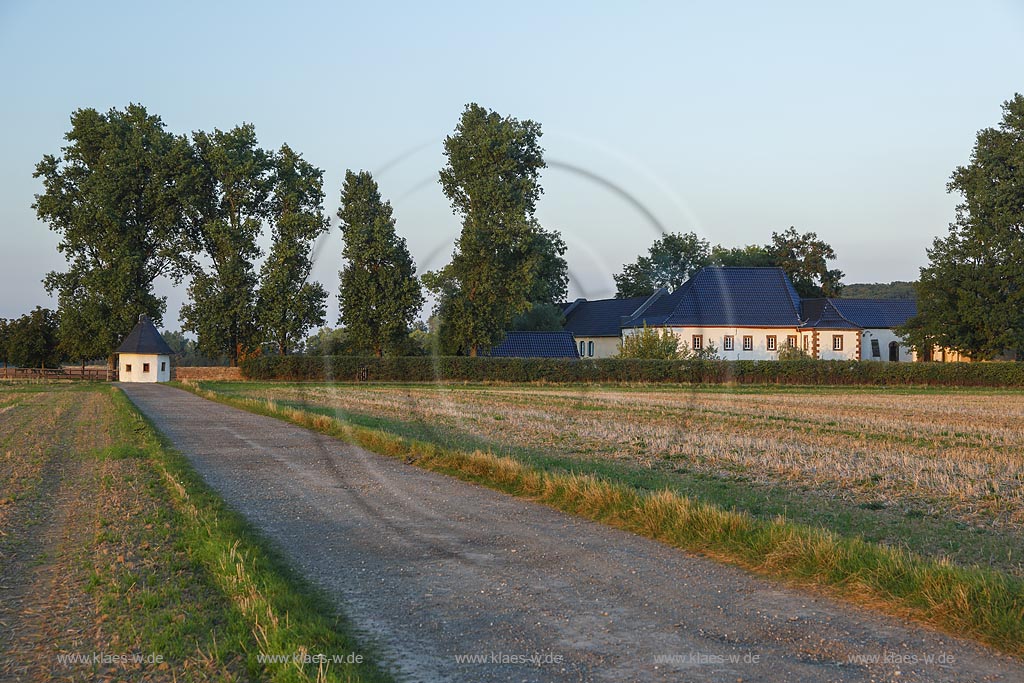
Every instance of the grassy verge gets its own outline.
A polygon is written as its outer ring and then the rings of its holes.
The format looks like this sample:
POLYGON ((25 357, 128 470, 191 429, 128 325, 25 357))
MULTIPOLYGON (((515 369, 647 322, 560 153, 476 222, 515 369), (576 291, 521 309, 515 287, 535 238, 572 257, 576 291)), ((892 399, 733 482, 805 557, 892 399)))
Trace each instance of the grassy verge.
MULTIPOLYGON (((182 455, 175 451, 119 391, 113 392, 119 427, 136 435, 132 446, 116 451, 115 458, 128 453, 151 462, 173 507, 173 523, 190 559, 202 568, 206 577, 230 603, 223 631, 230 642, 217 643, 217 652, 236 653, 243 657, 250 676, 275 681, 385 681, 391 679, 373 664, 373 653, 358 646, 351 625, 327 606, 330 601, 291 570, 282 558, 236 513, 229 509, 202 481, 182 455), (266 656, 283 658, 288 661, 268 662, 266 656)), ((133 628, 149 629, 156 617, 148 618, 133 628)))
POLYGON ((827 590, 854 602, 937 626, 955 635, 975 638, 1008 653, 1024 656, 1024 582, 1000 572, 977 567, 960 567, 924 558, 903 550, 888 548, 791 521, 781 516, 768 520, 706 504, 667 489, 649 491, 604 476, 571 472, 477 450, 468 450, 356 424, 327 415, 265 401, 225 396, 198 386, 188 386, 189 390, 211 399, 292 422, 351 442, 378 453, 403 458, 410 463, 540 502, 685 549, 700 552, 759 572, 827 590))

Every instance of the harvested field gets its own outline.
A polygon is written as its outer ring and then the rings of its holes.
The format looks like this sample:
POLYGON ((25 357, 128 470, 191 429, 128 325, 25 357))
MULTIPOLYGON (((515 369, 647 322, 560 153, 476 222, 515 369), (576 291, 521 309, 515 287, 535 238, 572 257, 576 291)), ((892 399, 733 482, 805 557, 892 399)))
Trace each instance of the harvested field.
POLYGON ((383 416, 401 415, 425 423, 523 447, 555 450, 568 455, 630 461, 645 466, 700 472, 718 476, 740 476, 762 484, 813 489, 856 502, 916 506, 927 514, 944 514, 969 523, 1021 529, 1024 525, 1024 393, 931 392, 911 394, 888 391, 747 391, 739 392, 677 390, 492 388, 291 385, 253 388, 246 395, 280 401, 300 401, 344 411, 383 416))
POLYGON ((983 564, 1024 577, 1021 552, 1024 535, 1024 393, 974 390, 843 389, 544 386, 502 385, 360 385, 213 383, 203 386, 225 395, 256 399, 338 415, 363 424, 386 423, 385 428, 437 442, 476 446, 498 453, 543 454, 574 468, 616 467, 633 481, 647 480, 720 505, 770 517, 781 514, 794 520, 965 564, 983 564))

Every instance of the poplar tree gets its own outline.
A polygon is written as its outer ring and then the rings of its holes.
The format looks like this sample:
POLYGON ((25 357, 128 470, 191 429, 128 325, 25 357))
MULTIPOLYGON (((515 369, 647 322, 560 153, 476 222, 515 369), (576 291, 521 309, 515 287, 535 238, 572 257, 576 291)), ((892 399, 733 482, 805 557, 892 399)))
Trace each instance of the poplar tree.
POLYGON ((537 224, 534 217, 536 203, 541 195, 540 172, 545 166, 539 140, 542 134, 540 125, 530 120, 519 121, 471 103, 465 109, 454 133, 446 138, 444 147, 447 164, 440 174, 440 183, 456 214, 462 218, 462 230, 450 263, 439 271, 426 274, 422 280, 440 300, 435 312, 439 319, 443 347, 474 356, 498 342, 513 319, 531 309, 530 298, 543 259, 537 248, 537 224))
POLYGON ((304 160, 286 144, 274 157, 273 189, 269 202, 273 242, 270 252, 260 271, 257 317, 264 338, 275 344, 280 355, 288 354, 304 339, 310 328, 322 325, 325 321, 327 292, 320 283, 309 281, 312 265, 311 250, 316 239, 330 228, 323 212, 323 172, 304 160))
POLYGON ((378 356, 401 353, 407 341, 410 328, 423 303, 421 288, 415 277, 415 266, 404 238, 397 237, 391 203, 382 200, 377 184, 369 172, 354 173, 348 170, 341 193, 341 205, 338 213, 344 240, 343 257, 346 263, 340 272, 340 324, 344 325, 348 343, 358 350, 378 356))
POLYGON ((193 138, 200 178, 200 187, 193 200, 201 216, 200 242, 210 262, 208 269, 197 270, 189 289, 190 301, 180 312, 184 330, 197 334, 199 350, 210 357, 227 356, 232 365, 257 350, 260 341, 256 316, 256 279, 253 263, 262 253, 256 242, 263 223, 270 216, 268 200, 273 184, 271 155, 258 147, 254 127, 249 123, 225 132, 216 129, 212 134, 195 132, 193 138))

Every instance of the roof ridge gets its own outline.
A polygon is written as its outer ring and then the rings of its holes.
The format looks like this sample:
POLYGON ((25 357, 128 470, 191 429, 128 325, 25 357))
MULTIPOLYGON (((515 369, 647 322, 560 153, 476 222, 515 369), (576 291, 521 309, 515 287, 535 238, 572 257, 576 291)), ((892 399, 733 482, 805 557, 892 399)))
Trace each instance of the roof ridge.
POLYGON ((839 317, 853 325, 857 326, 859 328, 863 328, 863 326, 851 320, 844 315, 833 303, 831 297, 825 297, 826 302, 826 306, 831 306, 831 307, 839 317))

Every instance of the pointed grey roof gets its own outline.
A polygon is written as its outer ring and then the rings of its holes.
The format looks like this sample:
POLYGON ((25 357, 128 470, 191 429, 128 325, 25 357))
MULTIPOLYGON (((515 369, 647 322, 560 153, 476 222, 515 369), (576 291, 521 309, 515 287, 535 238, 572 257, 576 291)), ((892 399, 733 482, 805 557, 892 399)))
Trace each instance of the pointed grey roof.
POLYGON ((115 353, 174 355, 173 351, 162 337, 150 319, 146 315, 141 315, 139 321, 115 353))

